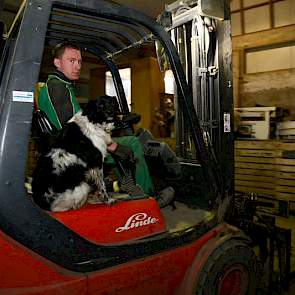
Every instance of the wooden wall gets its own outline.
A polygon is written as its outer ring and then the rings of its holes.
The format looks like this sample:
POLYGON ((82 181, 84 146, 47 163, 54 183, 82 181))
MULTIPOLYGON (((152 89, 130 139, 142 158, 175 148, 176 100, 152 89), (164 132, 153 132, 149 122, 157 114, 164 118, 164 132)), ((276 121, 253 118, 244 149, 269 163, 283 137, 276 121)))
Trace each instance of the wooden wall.
POLYGON ((164 92, 164 78, 163 73, 160 72, 158 64, 156 58, 151 57, 147 58, 135 60, 131 61, 132 91, 132 111, 141 114, 142 118, 139 127, 143 127, 151 130, 151 125, 154 113, 155 107, 160 107, 160 93, 164 92))
POLYGON ((90 70, 90 81, 89 79, 90 86, 90 98, 92 98, 93 99, 98 97, 99 96, 105 95, 105 73, 107 70, 105 66, 101 66, 94 69, 90 70))
MULTIPOLYGON (((132 111, 141 114, 142 118, 137 127, 141 127, 149 129, 151 128, 152 119, 155 107, 160 107, 160 93, 164 92, 164 74, 160 72, 156 58, 152 57, 145 57, 143 58, 139 58, 133 59, 128 62, 124 61, 123 67, 131 67, 131 85, 132 107, 132 111)), ((99 67, 99 68, 91 70, 90 75, 90 96, 93 98, 105 94, 105 75, 106 67, 99 67)))
POLYGON ((268 106, 277 106, 290 109, 291 115, 289 119, 295 120, 295 69, 280 70, 276 71, 251 74, 245 74, 245 52, 250 49, 267 47, 271 46, 275 47, 284 44, 294 44, 295 40, 295 25, 290 25, 284 27, 233 37, 233 66, 234 100, 234 107, 242 107, 259 105, 268 106))
POLYGON ((287 70, 283 70, 277 71, 272 72, 260 73, 253 75, 244 75, 243 79, 243 83, 241 91, 241 106, 252 106, 256 104, 270 106, 277 106, 285 108, 290 110, 290 118, 295 119, 295 69, 291 69, 287 70))

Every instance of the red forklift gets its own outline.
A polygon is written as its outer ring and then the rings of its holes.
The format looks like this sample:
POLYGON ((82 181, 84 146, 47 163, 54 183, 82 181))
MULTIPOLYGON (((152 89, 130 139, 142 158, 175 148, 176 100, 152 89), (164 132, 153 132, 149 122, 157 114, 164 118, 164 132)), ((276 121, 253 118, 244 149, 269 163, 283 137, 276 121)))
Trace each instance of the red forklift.
MULTIPOLYGON (((168 5, 156 21, 141 12, 108 1, 98 0, 79 1, 69 0, 31 0, 22 6, 11 30, 5 36, 0 73, 0 294, 186 294, 255 295, 262 266, 253 249, 255 236, 265 232, 264 227, 253 223, 256 207, 252 198, 234 198, 234 166, 232 98, 231 35, 229 0, 181 0, 168 5), (106 204, 87 205, 80 209, 57 213, 44 211, 34 203, 25 187, 26 164, 31 133, 35 86, 39 80, 40 68, 45 47, 52 46, 65 40, 74 41, 86 52, 107 66, 112 75, 117 94, 117 100, 122 114, 129 115, 129 110, 116 61, 118 57, 135 48, 156 42, 159 64, 163 67, 163 60, 167 60, 174 75, 176 92, 174 96, 176 141, 176 150, 172 151, 164 142, 158 141, 146 130, 136 134, 141 140, 147 163, 157 189, 172 186, 175 192, 175 204, 161 209, 153 197, 124 197, 111 206, 106 204)), ((288 265, 283 260, 284 273, 288 275, 288 265)), ((284 255, 289 256, 289 249, 286 245, 284 255)), ((270 237, 265 233, 265 242, 270 237)))

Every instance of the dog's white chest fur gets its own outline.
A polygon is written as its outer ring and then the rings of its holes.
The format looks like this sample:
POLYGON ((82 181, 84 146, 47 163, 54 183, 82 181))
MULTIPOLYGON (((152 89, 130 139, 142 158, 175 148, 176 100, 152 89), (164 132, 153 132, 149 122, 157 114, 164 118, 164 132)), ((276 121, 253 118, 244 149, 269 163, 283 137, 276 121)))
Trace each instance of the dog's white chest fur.
POLYGON ((107 146, 112 143, 110 132, 113 128, 113 124, 112 123, 106 124, 108 123, 100 124, 94 124, 90 122, 89 121, 86 116, 82 116, 80 112, 76 114, 68 121, 71 122, 75 122, 80 128, 82 132, 86 137, 90 139, 90 140, 97 149, 101 151, 104 159, 107 153, 107 146))

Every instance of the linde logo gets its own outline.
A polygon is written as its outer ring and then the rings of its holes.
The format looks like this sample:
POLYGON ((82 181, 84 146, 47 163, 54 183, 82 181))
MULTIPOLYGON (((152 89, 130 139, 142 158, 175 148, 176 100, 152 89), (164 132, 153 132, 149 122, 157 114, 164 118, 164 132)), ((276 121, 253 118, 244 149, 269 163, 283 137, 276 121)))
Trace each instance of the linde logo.
POLYGON ((120 227, 119 226, 116 230, 117 233, 129 230, 133 228, 145 226, 147 225, 156 223, 159 220, 155 218, 147 215, 146 213, 137 213, 129 217, 124 226, 120 227))

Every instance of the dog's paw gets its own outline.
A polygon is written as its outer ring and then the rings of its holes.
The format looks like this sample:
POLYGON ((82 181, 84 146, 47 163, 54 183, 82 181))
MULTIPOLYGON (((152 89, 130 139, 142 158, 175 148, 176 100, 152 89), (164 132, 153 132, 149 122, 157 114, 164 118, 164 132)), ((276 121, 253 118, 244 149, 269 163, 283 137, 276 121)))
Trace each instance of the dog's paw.
POLYGON ((116 199, 112 198, 108 198, 105 202, 106 204, 111 205, 115 204, 117 201, 116 199))
POLYGON ((92 205, 99 204, 104 204, 105 203, 102 199, 98 199, 90 198, 92 199, 88 199, 87 202, 87 203, 92 205))
POLYGON ((117 201, 113 198, 112 198, 107 194, 102 194, 99 192, 96 192, 89 194, 87 199, 87 203, 90 204, 106 204, 111 205, 115 203, 117 201))
POLYGON ((92 193, 90 193, 87 198, 87 203, 90 204, 100 204, 104 203, 104 201, 102 197, 96 192, 92 193))

